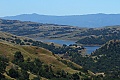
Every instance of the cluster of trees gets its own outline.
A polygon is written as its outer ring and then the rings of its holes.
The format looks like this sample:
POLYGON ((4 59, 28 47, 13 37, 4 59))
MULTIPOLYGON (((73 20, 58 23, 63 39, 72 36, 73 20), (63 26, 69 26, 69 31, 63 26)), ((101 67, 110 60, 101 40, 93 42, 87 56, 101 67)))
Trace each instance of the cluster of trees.
POLYGON ((102 79, 109 80, 119 80, 120 78, 120 41, 118 40, 112 40, 110 41, 103 46, 99 49, 98 49, 93 53, 89 56, 83 57, 79 54, 75 53, 69 53, 70 58, 71 56, 71 61, 72 61, 82 66, 86 69, 88 69, 96 73, 100 72, 101 74, 101 72, 105 73, 106 76, 102 79))
POLYGON ((28 72, 24 70, 20 70, 13 68, 11 68, 7 74, 11 77, 19 80, 25 80, 23 79, 28 80, 29 80, 29 76, 28 72))
POLYGON ((8 59, 3 56, 0 56, 0 80, 6 79, 4 78, 6 77, 2 74, 5 72, 6 67, 8 64, 8 59))
POLYGON ((112 40, 110 41, 102 47, 100 49, 96 50, 94 54, 90 55, 93 56, 98 56, 96 57, 96 61, 97 61, 95 66, 97 66, 93 69, 96 70, 96 72, 104 72, 109 75, 106 76, 112 79, 110 80, 115 79, 117 80, 120 79, 120 41, 118 40, 112 40))
MULTIPOLYGON (((88 57, 83 57, 79 54, 75 53, 77 54, 70 54, 68 55, 72 57, 72 59, 71 60, 77 63, 86 67, 87 66, 89 67, 85 68, 81 69, 77 69, 75 70, 79 70, 85 73, 87 75, 83 75, 80 71, 79 73, 71 74, 68 73, 63 70, 56 71, 58 72, 53 71, 52 67, 49 65, 45 64, 38 59, 37 58, 33 60, 32 61, 29 57, 26 61, 24 58, 24 57, 21 52, 17 52, 14 54, 14 58, 12 62, 13 63, 15 64, 14 67, 11 68, 7 73, 7 75, 13 78, 20 80, 29 80, 29 75, 28 71, 29 72, 36 75, 38 76, 33 78, 35 79, 32 80, 40 80, 42 76, 43 77, 44 77, 51 80, 78 80, 82 79, 80 80, 92 80, 90 79, 97 80, 102 80, 100 79, 110 80, 114 79, 119 80, 119 75, 120 69, 118 69, 112 68, 115 70, 111 71, 106 69, 105 73, 107 74, 106 77, 100 76, 96 76, 88 77, 88 71, 87 69, 93 68, 94 65, 94 69, 99 71, 95 71, 98 72, 100 71, 98 70, 104 71, 104 69, 100 69, 99 67, 104 65, 100 65, 101 63, 98 61, 99 64, 96 64, 100 66, 95 67, 97 66, 94 63, 90 62, 92 60, 88 57), (80 77, 83 76, 85 77, 80 77), (84 65, 85 64, 87 65, 84 65), (88 65, 89 63, 89 66, 88 65), (93 67, 90 67, 91 66, 93 67), (95 69, 96 68, 98 69, 95 69)), ((5 71, 7 64, 8 66, 8 59, 4 58, 6 57, 0 56, 0 80, 5 79, 5 76, 2 74, 7 71, 5 71)), ((67 62, 64 60, 60 61, 66 64, 71 67, 71 65, 74 70, 75 68, 76 67, 72 66, 72 64, 67 62)), ((119 67, 119 63, 117 61, 116 63, 118 64, 118 68, 119 67)), ((106 68, 108 68, 107 66, 106 68)), ((94 55, 95 57, 95 54, 94 55)))
POLYGON ((38 80, 40 80, 41 77, 44 77, 48 79, 55 80, 61 79, 63 80, 67 80, 72 79, 77 80, 77 79, 79 80, 80 79, 80 75, 78 73, 72 74, 70 74, 64 71, 65 70, 60 70, 56 72, 54 71, 53 70, 51 66, 43 63, 43 62, 40 61, 40 59, 36 58, 33 60, 32 61, 29 57, 27 60, 24 60, 24 58, 22 54, 20 53, 22 52, 16 52, 14 56, 14 60, 12 62, 17 65, 21 68, 21 70, 13 69, 13 68, 9 70, 9 74, 7 74, 13 78, 14 78, 22 80, 26 79, 24 80, 29 80, 29 76, 28 72, 32 72, 30 73, 37 75, 37 77, 36 76, 35 79, 36 80, 36 77, 37 79, 38 80))
MULTIPOLYGON (((23 71, 27 72, 28 71, 38 76, 39 80, 42 75, 42 77, 51 78, 53 76, 51 67, 47 65, 44 65, 43 62, 42 62, 38 59, 37 58, 32 61, 29 57, 27 60, 24 60, 24 58, 22 54, 20 53, 22 52, 16 52, 14 56, 14 60, 12 62, 22 68, 23 71)), ((29 80, 29 75, 28 78, 29 80)), ((24 79, 26 79, 25 77, 24 79)))
POLYGON ((0 37, 0 40, 2 40, 13 43, 21 45, 26 45, 26 43, 20 39, 15 36, 12 36, 12 38, 8 38, 0 37))
MULTIPOLYGON (((92 80, 98 79, 100 79, 95 76, 88 77, 88 73, 87 70, 83 70, 85 69, 79 70, 82 71, 82 72, 71 74, 67 72, 66 72, 63 70, 53 71, 52 65, 48 65, 40 61, 40 59, 36 58, 33 60, 32 58, 32 60, 29 58, 25 60, 24 57, 21 52, 15 52, 13 62, 12 60, 13 65, 7 72, 6 70, 6 66, 10 65, 8 64, 9 60, 2 56, 0 56, 0 80, 7 80, 3 74, 4 73, 5 73, 12 78, 19 80, 27 80, 31 79, 29 77, 30 73, 35 75, 37 76, 32 79, 35 80, 40 80, 42 76, 43 77, 46 78, 50 80, 81 80, 79 79, 84 80, 89 80, 94 79, 92 80), (84 72, 85 72, 85 74, 81 73, 84 72)), ((68 64, 65 60, 61 62, 66 63, 67 63, 67 65, 73 68, 74 69, 76 68, 71 66, 73 65, 70 63, 69 62, 68 64)), ((78 70, 77 68, 76 70, 78 70)))

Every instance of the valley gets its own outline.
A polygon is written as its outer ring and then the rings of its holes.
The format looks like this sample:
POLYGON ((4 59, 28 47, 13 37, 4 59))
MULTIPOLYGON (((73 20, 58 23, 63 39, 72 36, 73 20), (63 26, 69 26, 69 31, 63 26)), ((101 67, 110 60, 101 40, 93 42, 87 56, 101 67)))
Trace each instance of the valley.
MULTIPOLYGON (((97 79, 97 75, 94 73, 90 71, 85 69, 81 66, 69 60, 62 57, 60 57, 57 55, 55 54, 61 54, 65 53, 69 51, 71 54, 71 52, 75 52, 75 53, 85 48, 74 48, 73 46, 69 46, 65 45, 60 47, 56 46, 52 43, 53 44, 47 44, 39 41, 35 41, 29 38, 14 35, 4 32, 0 32, 0 61, 3 62, 4 60, 2 59, 6 59, 5 61, 3 64, 5 65, 3 70, 2 72, 0 71, 0 79, 4 79, 5 78, 9 80, 16 79, 37 79, 45 80, 49 79, 51 80, 56 79, 54 80, 63 79, 84 79, 97 79), (64 52, 61 52, 62 51, 64 52), (5 64, 6 63, 8 64, 5 64), (14 72, 11 72, 12 71, 14 72)), ((0 65, 0 68, 4 66, 2 65, 0 65)))
POLYGON ((89 0, 1 0, 0 3, 0 61, 0 80, 120 80, 120 4, 120 0, 89 0))
POLYGON ((75 80, 114 80, 112 79, 119 80, 120 78, 119 74, 120 68, 119 70, 120 54, 119 48, 120 40, 119 42, 120 36, 120 27, 118 26, 109 26, 101 28, 81 28, 73 26, 62 25, 50 24, 37 23, 28 21, 8 20, 6 20, 0 19, 0 59, 3 63, 5 58, 5 66, 0 65, 0 67, 4 67, 0 73, 1 79, 3 78, 10 79, 24 79, 26 75, 26 77, 31 80, 32 79, 40 79, 59 80, 57 79, 64 80, 70 80, 68 79, 75 80), (85 53, 87 47, 89 51, 89 55, 85 53), (11 71, 14 71, 16 76, 14 76, 11 71), (93 51, 91 51, 92 49, 93 46, 93 51), (20 76, 18 78, 17 75, 18 75, 20 76), (114 65, 110 65, 113 64, 114 62, 114 65))

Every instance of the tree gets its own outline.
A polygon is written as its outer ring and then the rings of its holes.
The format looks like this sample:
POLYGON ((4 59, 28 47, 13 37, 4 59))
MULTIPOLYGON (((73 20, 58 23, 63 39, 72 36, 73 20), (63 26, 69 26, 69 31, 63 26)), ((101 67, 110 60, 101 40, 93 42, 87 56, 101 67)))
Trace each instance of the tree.
POLYGON ((64 49, 66 47, 68 46, 65 44, 63 44, 64 49))
POLYGON ((15 39, 16 44, 20 44, 21 42, 21 40, 19 39, 15 39))
POLYGON ((73 74, 73 79, 75 80, 79 80, 80 78, 78 73, 74 73, 76 74, 73 74))
POLYGON ((2 75, 5 71, 6 67, 8 64, 8 58, 7 60, 4 56, 0 56, 0 80, 5 77, 2 75))
POLYGON ((14 57, 14 61, 12 61, 16 64, 20 64, 18 63, 24 62, 24 58, 20 51, 19 51, 15 53, 14 57))
POLYGON ((29 73, 28 75, 27 71, 23 70, 21 70, 19 80, 29 80, 29 73))
POLYGON ((18 71, 14 70, 16 69, 11 68, 9 71, 9 76, 13 78, 18 78, 19 76, 18 71))

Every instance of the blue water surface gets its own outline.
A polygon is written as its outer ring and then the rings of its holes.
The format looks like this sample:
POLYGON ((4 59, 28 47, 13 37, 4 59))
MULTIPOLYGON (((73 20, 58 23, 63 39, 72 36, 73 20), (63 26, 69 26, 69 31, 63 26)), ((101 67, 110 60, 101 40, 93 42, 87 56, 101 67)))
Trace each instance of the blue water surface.
MULTIPOLYGON (((41 40, 44 42, 51 42, 62 45, 65 44, 69 46, 71 44, 75 44, 75 41, 65 40, 58 40, 54 39, 56 40, 53 40, 49 39, 51 40, 47 39, 49 40, 41 40)), ((97 49, 101 47, 99 46, 84 46, 86 49, 86 53, 89 54, 90 54, 97 49)))

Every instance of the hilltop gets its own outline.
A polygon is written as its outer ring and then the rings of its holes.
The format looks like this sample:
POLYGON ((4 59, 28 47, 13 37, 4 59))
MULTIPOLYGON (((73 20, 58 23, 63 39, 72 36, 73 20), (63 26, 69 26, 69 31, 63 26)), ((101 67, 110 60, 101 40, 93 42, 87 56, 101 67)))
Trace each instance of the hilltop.
POLYGON ((86 27, 91 28, 100 27, 114 25, 120 25, 120 19, 119 21, 120 15, 120 14, 104 14, 102 13, 96 14, 80 15, 74 15, 62 16, 58 16, 42 15, 37 14, 33 13, 35 14, 23 14, 15 16, 9 16, 3 17, 3 19, 18 20, 25 21, 29 21, 42 23, 55 24, 69 25, 81 27, 86 27))

